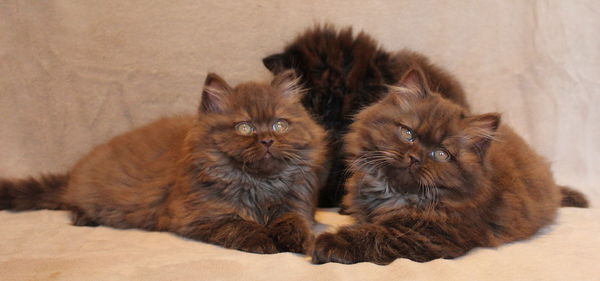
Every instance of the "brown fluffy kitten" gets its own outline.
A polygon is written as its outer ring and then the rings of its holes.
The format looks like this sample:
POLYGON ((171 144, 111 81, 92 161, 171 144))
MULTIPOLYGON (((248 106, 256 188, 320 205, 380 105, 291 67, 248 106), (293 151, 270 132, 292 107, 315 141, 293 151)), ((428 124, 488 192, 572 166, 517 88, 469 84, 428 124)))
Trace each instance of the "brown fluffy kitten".
MULTIPOLYGON (((313 259, 315 263, 335 262, 352 263, 367 261, 386 265, 399 257, 421 262, 439 258, 452 258, 460 256, 475 247, 494 247, 504 243, 529 237, 542 227, 552 222, 561 203, 561 189, 554 182, 548 163, 508 127, 500 124, 500 115, 493 113, 472 116, 462 107, 429 90, 423 74, 420 70, 412 70, 401 81, 403 87, 396 87, 386 98, 359 113, 346 138, 352 176, 346 185, 348 193, 343 200, 352 215, 358 220, 357 224, 341 228, 335 234, 325 233, 316 238, 313 259)), ((573 190, 562 188, 565 195, 573 201, 566 205, 587 206, 584 196, 573 190)))
POLYGON ((99 146, 77 163, 68 175, 43 177, 39 180, 0 181, 0 209, 24 210, 29 209, 67 209, 73 211, 73 224, 90 226, 99 224, 120 228, 138 228, 148 230, 173 232, 185 237, 245 251, 260 253, 273 253, 281 251, 305 252, 314 239, 311 230, 317 195, 318 171, 323 162, 324 132, 310 117, 298 101, 302 94, 292 71, 276 76, 271 84, 245 83, 232 88, 216 74, 208 74, 206 81, 198 116, 164 119, 117 137, 105 144, 99 146))
POLYGON ((353 115, 363 108, 377 101, 387 93, 387 85, 395 84, 412 65, 417 65, 424 70, 430 79, 428 81, 430 88, 438 90, 442 95, 468 108, 462 88, 454 78, 438 67, 430 63, 426 57, 418 53, 406 50, 394 53, 385 50, 370 36, 364 32, 354 35, 350 27, 337 30, 333 25, 315 26, 306 31, 285 47, 284 51, 264 58, 263 63, 271 71, 276 74, 292 68, 300 75, 302 84, 309 89, 302 99, 302 103, 307 109, 328 132, 330 152, 328 158, 330 163, 329 176, 319 197, 319 206, 326 207, 337 206, 342 197, 344 183, 347 176, 342 149, 343 137, 352 121, 353 115))

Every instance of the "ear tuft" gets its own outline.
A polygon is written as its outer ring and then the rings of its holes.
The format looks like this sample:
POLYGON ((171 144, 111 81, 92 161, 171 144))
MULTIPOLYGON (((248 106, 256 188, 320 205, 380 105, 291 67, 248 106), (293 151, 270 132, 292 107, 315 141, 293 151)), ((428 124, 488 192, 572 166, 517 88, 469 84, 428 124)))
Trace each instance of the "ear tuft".
POLYGON ((495 132, 498 128, 499 127, 501 118, 499 113, 488 113, 484 114, 471 117, 472 118, 471 122, 473 123, 473 126, 476 126, 484 130, 487 130, 491 132, 495 132))
POLYGON ((270 85, 280 90, 283 94, 285 96, 293 98, 299 98, 303 95, 304 91, 300 83, 300 77, 297 77, 294 70, 287 70, 275 76, 270 85))
POLYGON ((225 80, 218 75, 214 73, 209 73, 205 79, 204 88, 202 94, 201 102, 199 110, 202 112, 220 112, 223 108, 225 97, 227 95, 232 91, 231 87, 227 84, 225 80))
POLYGON ((405 110, 409 109, 412 101, 420 99, 425 97, 429 94, 429 90, 428 83, 425 76, 423 72, 419 67, 413 66, 407 70, 398 82, 394 85, 387 85, 388 92, 394 94, 391 96, 395 97, 399 104, 405 110))
POLYGON ((407 70, 398 83, 399 86, 407 88, 418 93, 423 97, 427 96, 430 92, 427 79, 424 73, 420 67, 414 66, 408 70, 407 70))
POLYGON ((282 72, 291 67, 289 63, 289 61, 286 54, 284 53, 280 53, 278 54, 274 54, 266 57, 262 60, 265 67, 274 74, 278 74, 282 72))
POLYGON ((497 139, 496 132, 500 124, 501 119, 500 114, 496 113, 488 113, 485 114, 468 117, 466 119, 469 125, 466 132, 466 136, 470 143, 479 154, 483 157, 489 147, 490 142, 497 139))

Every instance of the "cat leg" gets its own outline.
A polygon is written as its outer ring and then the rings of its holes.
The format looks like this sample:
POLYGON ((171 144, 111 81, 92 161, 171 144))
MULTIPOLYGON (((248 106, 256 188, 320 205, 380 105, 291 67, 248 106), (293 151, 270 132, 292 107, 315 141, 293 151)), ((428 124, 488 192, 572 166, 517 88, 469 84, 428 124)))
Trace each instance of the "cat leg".
POLYGON ((336 233, 323 233, 316 239, 312 256, 312 262, 318 264, 330 262, 349 264, 360 262, 372 262, 378 264, 388 264, 398 258, 407 258, 414 261, 423 262, 439 258, 451 258, 463 255, 466 251, 478 245, 473 241, 465 240, 439 227, 428 225, 416 229, 396 224, 377 224, 372 223, 348 226, 342 228, 336 233))
POLYGON ((237 215, 233 214, 229 215, 223 215, 211 217, 202 217, 195 220, 188 225, 182 226, 175 232, 180 235, 192 239, 219 245, 225 247, 254 253, 267 254, 278 253, 277 248, 273 240, 269 235, 266 227, 255 222, 245 220, 237 215))
POLYGON ((274 241, 277 249, 281 252, 307 253, 314 239, 311 228, 311 224, 307 219, 296 213, 292 213, 291 212, 283 215, 270 222, 267 226, 269 235, 274 241))

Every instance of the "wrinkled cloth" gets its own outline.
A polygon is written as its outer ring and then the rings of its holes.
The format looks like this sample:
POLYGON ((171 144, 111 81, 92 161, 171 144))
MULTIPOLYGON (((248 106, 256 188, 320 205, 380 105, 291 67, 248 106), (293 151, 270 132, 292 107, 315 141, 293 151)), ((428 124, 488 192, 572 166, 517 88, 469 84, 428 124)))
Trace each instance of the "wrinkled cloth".
MULTIPOLYGON (((428 279, 459 280, 598 280, 600 253, 600 161, 600 35, 600 3, 594 0, 568 1, 478 1, 358 1, 164 1, 1 1, 0 7, 0 177, 14 177, 66 171, 92 147, 162 116, 195 113, 206 72, 217 72, 232 84, 248 80, 268 80, 270 76, 260 59, 280 50, 300 32, 315 23, 330 22, 340 26, 351 25, 372 35, 388 50, 412 49, 428 55, 432 61, 452 72, 464 86, 474 113, 496 112, 551 163, 557 182, 585 192, 592 201, 592 209, 561 209, 556 223, 533 238, 494 249, 475 249, 460 259, 435 261, 421 264, 402 259, 384 267, 366 263, 354 265, 311 265, 306 258, 295 254, 254 255, 188 240, 166 233, 69 226, 68 215, 62 211, 0 212, 0 280, 358 280, 381 279, 407 280, 428 279)), ((323 210, 320 221, 335 225, 348 219, 323 210)))
MULTIPOLYGON (((539 234, 527 240, 507 244, 496 249, 478 248, 457 259, 449 260, 440 259, 425 263, 419 263, 401 258, 386 266, 364 263, 349 265, 335 264, 313 265, 302 255, 287 253, 264 255, 248 253, 181 238, 173 234, 138 230, 119 230, 107 227, 78 227, 69 225, 69 215, 63 211, 39 211, 16 213, 0 212, 0 281, 23 280, 201 280, 419 280, 597 280, 600 275, 598 246, 600 242, 600 209, 587 209, 566 208, 561 209, 556 223, 543 229, 539 234)), ((344 225, 351 221, 347 218, 327 209, 318 213, 317 218, 320 222, 335 225, 344 225)))

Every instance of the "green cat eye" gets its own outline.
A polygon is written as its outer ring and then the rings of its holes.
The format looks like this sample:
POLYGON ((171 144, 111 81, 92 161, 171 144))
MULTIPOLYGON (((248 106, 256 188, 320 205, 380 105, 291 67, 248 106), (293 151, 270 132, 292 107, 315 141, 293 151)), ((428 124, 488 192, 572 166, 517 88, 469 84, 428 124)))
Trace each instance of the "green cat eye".
POLYGON ((237 124, 236 124, 235 128, 238 133, 238 134, 246 136, 252 135, 254 131, 254 127, 250 124, 247 122, 241 122, 237 124))
POLYGON ((440 149, 431 152, 431 156, 434 160, 439 161, 447 161, 450 159, 450 155, 446 150, 440 149))
POLYGON ((272 125, 272 127, 273 131, 277 133, 282 133, 288 130, 289 126, 289 124, 286 120, 282 119, 281 119, 277 121, 272 125))
POLYGON ((413 142, 415 138, 415 136, 412 130, 403 126, 400 126, 400 136, 405 140, 409 142, 413 142))

